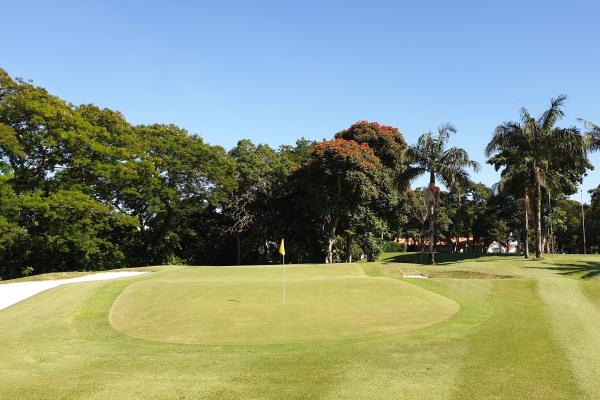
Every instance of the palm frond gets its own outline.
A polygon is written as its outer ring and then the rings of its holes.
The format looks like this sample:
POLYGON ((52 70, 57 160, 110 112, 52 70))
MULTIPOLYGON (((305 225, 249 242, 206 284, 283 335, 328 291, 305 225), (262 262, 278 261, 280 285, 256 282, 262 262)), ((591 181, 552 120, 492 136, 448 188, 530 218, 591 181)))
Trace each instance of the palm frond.
POLYGON ((555 128, 550 131, 550 138, 554 143, 552 142, 553 156, 562 156, 569 157, 576 155, 579 157, 585 157, 586 151, 586 145, 584 137, 576 127, 571 127, 567 128, 555 128), (559 154, 555 154, 558 150, 559 154))
POLYGON ((403 171, 394 177, 394 185, 401 191, 407 188, 410 184, 413 181, 420 176, 427 172, 425 168, 418 166, 414 166, 407 168, 403 171))
POLYGON ((520 114, 522 125, 523 125, 528 121, 532 120, 533 119, 531 115, 529 114, 528 110, 524 107, 523 106, 520 110, 520 114))
POLYGON ((567 96, 561 93, 558 97, 551 99, 551 104, 550 108, 543 113, 538 120, 538 124, 542 130, 548 131, 553 128, 557 121, 563 117, 564 113, 561 108, 566 100, 567 96))
POLYGON ((470 168, 474 170, 474 172, 478 172, 480 168, 479 164, 475 161, 470 159, 468 153, 464 149, 456 147, 452 147, 444 152, 439 158, 439 162, 448 165, 457 170, 466 168, 470 168))
POLYGON ((415 146, 411 146, 407 151, 407 159, 411 162, 412 166, 401 174, 398 179, 401 181, 411 180, 418 176, 431 171, 446 185, 453 188, 466 187, 469 181, 469 175, 466 170, 468 168, 479 171, 479 164, 470 158, 465 150, 460 148, 454 147, 446 150, 445 146, 451 134, 455 133, 456 129, 450 124, 443 124, 438 129, 435 138, 431 132, 426 132, 420 136, 415 146))
POLYGON ((583 124, 586 129, 588 129, 584 136, 585 144, 587 148, 592 151, 596 151, 600 150, 600 126, 588 121, 578 118, 578 121, 583 124))
POLYGON ((451 135, 456 133, 457 129, 453 125, 449 123, 444 123, 439 126, 437 130, 438 133, 436 141, 436 150, 441 153, 447 144, 449 139, 451 135))
POLYGON ((506 149, 515 148, 523 148, 527 141, 522 128, 518 123, 510 121, 512 122, 506 122, 496 127, 492 138, 484 150, 487 157, 495 153, 506 149))
POLYGON ((577 118, 577 121, 583 124, 585 128, 590 130, 593 131, 599 131, 600 133, 600 126, 597 125, 589 121, 585 120, 581 118, 577 118))
POLYGON ((468 153, 462 148, 453 147, 443 152, 437 161, 436 166, 436 170, 438 175, 443 182, 450 187, 457 188, 463 187, 469 182, 469 175, 466 169, 469 168, 477 172, 479 169, 479 164, 469 158, 468 153))

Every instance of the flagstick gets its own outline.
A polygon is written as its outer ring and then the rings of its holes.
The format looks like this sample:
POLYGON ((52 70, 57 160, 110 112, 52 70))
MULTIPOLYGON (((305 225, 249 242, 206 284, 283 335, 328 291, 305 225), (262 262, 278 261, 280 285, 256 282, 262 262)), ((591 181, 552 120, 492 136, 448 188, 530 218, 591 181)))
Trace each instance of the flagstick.
POLYGON ((286 303, 286 278, 285 259, 285 255, 282 255, 283 260, 282 264, 283 272, 283 301, 285 305, 286 303))

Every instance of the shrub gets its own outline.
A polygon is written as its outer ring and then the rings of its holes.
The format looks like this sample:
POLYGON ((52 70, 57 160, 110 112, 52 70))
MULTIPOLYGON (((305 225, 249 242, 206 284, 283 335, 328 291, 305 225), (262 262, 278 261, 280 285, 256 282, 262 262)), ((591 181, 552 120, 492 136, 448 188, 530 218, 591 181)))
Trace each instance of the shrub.
POLYGON ((357 241, 360 246, 363 250, 369 262, 376 261, 382 251, 384 245, 384 241, 374 235, 369 231, 367 234, 359 236, 357 241))
POLYGON ((406 252, 406 244, 393 241, 387 241, 383 246, 383 252, 406 252))

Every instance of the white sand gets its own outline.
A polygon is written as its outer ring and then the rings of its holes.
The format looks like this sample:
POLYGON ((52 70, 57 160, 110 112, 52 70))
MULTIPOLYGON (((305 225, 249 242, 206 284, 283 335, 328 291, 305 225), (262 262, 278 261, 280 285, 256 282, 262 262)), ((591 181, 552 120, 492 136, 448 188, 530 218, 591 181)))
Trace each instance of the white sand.
POLYGON ((429 277, 425 275, 418 274, 416 275, 402 275, 403 278, 420 279, 425 279, 429 278, 429 277))
POLYGON ((42 281, 30 281, 4 284, 0 284, 0 310, 1 310, 32 296, 44 291, 61 285, 80 282, 99 281, 134 276, 146 273, 147 272, 121 271, 98 273, 73 278, 42 281))

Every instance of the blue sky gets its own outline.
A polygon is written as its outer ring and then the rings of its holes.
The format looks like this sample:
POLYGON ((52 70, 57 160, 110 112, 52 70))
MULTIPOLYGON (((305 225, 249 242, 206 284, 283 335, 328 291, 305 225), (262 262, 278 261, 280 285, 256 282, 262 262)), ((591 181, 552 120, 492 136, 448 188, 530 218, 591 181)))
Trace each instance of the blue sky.
MULTIPOLYGON (((577 116, 600 123, 600 2, 594 1, 295 1, 214 1, 206 2, 162 1, 19 1, 3 2, 0 29, 0 66, 12 75, 30 79, 73 104, 90 103, 122 111, 132 123, 175 123, 204 137, 207 142, 230 148, 242 137, 275 146, 294 143, 301 136, 313 139, 328 138, 358 120, 367 119, 399 127, 410 144, 425 130, 436 128, 441 122, 451 122, 459 129, 451 144, 466 148, 474 159, 484 163, 483 149, 497 123, 517 118, 522 105, 535 114, 542 112, 552 97, 565 92, 569 96, 563 125, 575 124, 577 116)), ((591 157, 599 170, 591 172, 582 185, 586 191, 600 184, 600 154, 591 157)), ((490 185, 498 179, 492 167, 486 166, 474 179, 490 185)))

